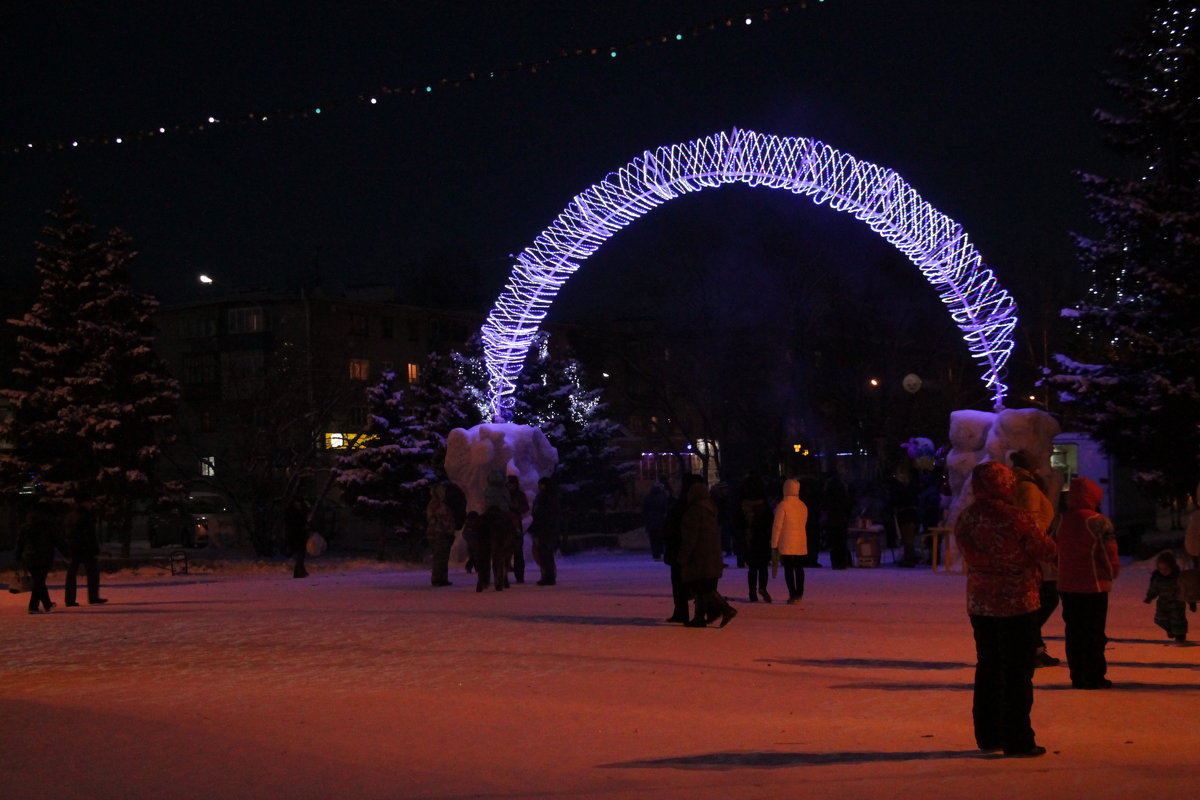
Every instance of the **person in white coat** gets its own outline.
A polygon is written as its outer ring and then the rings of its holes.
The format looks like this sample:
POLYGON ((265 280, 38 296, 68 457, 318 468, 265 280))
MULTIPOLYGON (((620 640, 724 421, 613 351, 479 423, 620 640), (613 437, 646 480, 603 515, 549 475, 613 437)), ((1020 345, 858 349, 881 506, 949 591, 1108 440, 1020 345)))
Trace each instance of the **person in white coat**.
POLYGON ((775 509, 771 541, 772 549, 779 552, 779 559, 784 568, 785 579, 789 594, 788 604, 794 604, 800 601, 804 592, 804 558, 808 553, 806 529, 808 509, 799 496, 800 484, 796 479, 787 479, 783 485, 783 498, 775 509))

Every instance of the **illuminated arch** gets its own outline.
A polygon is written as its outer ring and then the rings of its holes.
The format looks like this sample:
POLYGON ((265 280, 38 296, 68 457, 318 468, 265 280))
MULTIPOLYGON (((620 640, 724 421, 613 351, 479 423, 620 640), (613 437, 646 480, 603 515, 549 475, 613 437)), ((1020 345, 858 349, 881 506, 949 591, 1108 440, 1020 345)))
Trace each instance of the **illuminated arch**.
POLYGON ((986 266, 961 226, 929 205, 894 171, 860 160, 812 139, 767 135, 736 129, 646 152, 577 196, 518 257, 508 282, 482 328, 485 360, 489 376, 489 400, 496 419, 505 419, 513 403, 511 395, 526 353, 560 288, 585 260, 614 234, 657 206, 686 193, 733 183, 787 190, 854 215, 906 255, 938 292, 979 364, 996 408, 1003 407, 1005 365, 1013 348, 1012 332, 1017 322, 1015 303, 986 266))

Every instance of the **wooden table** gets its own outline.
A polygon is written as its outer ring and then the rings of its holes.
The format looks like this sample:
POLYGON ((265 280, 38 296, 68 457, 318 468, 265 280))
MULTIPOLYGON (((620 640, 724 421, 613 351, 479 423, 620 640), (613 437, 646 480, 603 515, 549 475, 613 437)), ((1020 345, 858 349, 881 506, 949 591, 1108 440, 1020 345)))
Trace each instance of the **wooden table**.
POLYGON ((943 570, 948 571, 952 570, 953 552, 951 535, 952 528, 939 526, 929 528, 922 534, 923 546, 930 551, 932 570, 936 572, 939 567, 939 556, 943 539, 945 540, 946 554, 943 563, 943 570))

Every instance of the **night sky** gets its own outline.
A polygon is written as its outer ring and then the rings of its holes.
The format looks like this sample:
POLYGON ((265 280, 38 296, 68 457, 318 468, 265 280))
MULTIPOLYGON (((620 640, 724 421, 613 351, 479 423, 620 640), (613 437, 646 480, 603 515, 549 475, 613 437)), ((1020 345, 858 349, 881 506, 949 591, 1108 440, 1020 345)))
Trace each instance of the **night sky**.
MULTIPOLYGON (((479 266, 481 297, 495 297, 509 271, 508 254, 522 250, 574 195, 647 149, 739 126, 773 134, 816 138, 864 160, 896 169, 929 202, 962 224, 1021 305, 1036 306, 1075 269, 1070 231, 1091 229, 1073 170, 1114 170, 1089 112, 1111 101, 1100 79, 1113 46, 1131 32, 1141 4, 1087 0, 968 2, 961 0, 830 0, 744 25, 742 13, 772 5, 768 0, 538 2, 168 3, 22 2, 4 4, 0 63, 6 88, 1 120, 0 273, 7 283, 32 274, 33 240, 64 187, 76 188, 99 226, 121 226, 136 239, 138 284, 170 303, 199 298, 198 272, 208 272, 226 289, 254 284, 295 288, 315 268, 328 284, 402 280, 421 262, 479 266), (318 107, 322 114, 136 141, 50 152, 9 150, 22 143, 113 135, 248 114, 318 107), (684 40, 619 50, 617 56, 567 58, 538 70, 446 88, 435 82, 573 50, 628 42, 680 28, 684 40), (375 105, 339 103, 389 87, 435 84, 434 92, 385 96, 375 105), (738 20, 729 28, 693 37, 691 27, 721 16, 738 20)), ((732 187, 674 201, 616 237, 563 291, 562 309, 611 309, 621 268, 606 263, 639 258, 634 244, 685 228, 722 234, 726 259, 730 241, 757 236, 755 219, 794 227, 797 262, 813 270, 813 251, 840 270, 839 253, 876 245, 866 226, 828 219, 839 215, 783 193, 732 187)))

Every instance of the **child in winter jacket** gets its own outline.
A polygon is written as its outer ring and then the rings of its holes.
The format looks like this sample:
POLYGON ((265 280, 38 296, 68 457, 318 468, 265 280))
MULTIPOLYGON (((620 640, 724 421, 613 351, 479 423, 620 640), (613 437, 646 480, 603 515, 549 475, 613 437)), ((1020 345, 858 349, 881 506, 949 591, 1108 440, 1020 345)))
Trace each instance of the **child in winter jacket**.
MULTIPOLYGON (((1148 589, 1144 602, 1148 604, 1153 600, 1157 600, 1153 621, 1178 643, 1185 644, 1188 627, 1183 600, 1181 599, 1179 581, 1180 570, 1173 553, 1169 551, 1165 551, 1156 558, 1156 569, 1151 575, 1148 589)), ((1196 611, 1196 603, 1189 603, 1191 610, 1196 611)))

